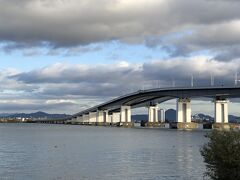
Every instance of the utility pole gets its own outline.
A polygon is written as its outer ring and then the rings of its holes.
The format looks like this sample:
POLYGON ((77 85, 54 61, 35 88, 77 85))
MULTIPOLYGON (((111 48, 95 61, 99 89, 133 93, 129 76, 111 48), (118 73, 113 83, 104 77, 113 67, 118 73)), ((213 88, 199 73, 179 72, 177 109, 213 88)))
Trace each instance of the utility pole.
POLYGON ((173 77, 172 82, 172 87, 175 87, 175 79, 173 77))
POLYGON ((214 86, 214 77, 211 73, 211 86, 214 86))
POLYGON ((160 80, 157 80, 157 88, 160 88, 160 80))
POLYGON ((191 76, 191 87, 195 86, 194 85, 194 79, 192 74, 191 76))
POLYGON ((238 81, 240 81, 238 78, 238 72, 236 72, 235 75, 235 86, 239 85, 238 84, 238 81))

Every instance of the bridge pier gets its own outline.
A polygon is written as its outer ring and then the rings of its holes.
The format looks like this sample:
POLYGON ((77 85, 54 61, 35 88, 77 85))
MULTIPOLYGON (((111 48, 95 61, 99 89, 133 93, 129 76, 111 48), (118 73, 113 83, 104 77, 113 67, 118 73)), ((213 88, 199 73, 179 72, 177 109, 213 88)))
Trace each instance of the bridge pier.
POLYGON ((76 120, 76 124, 83 124, 83 116, 77 116, 76 120))
POLYGON ((97 119, 97 112, 90 112, 89 115, 89 125, 96 125, 97 119))
POLYGON ((134 124, 131 120, 131 106, 121 106, 120 115, 120 126, 129 127, 133 127, 134 125, 134 124))
POLYGON ((70 121, 68 122, 71 124, 75 125, 76 124, 80 124, 80 120, 78 119, 81 117, 77 116, 76 117, 72 117, 70 121))
POLYGON ((165 123, 165 110, 164 109, 160 109, 160 117, 159 121, 162 123, 165 123))
POLYGON ((215 122, 218 123, 228 123, 228 100, 224 99, 225 100, 217 100, 216 98, 215 103, 215 122))
POLYGON ((191 100, 187 98, 181 99, 183 98, 179 98, 177 101, 177 122, 182 123, 190 123, 191 121, 191 100))
POLYGON ((96 125, 103 126, 109 125, 109 120, 108 122, 109 116, 108 110, 103 110, 105 111, 97 111, 96 116, 96 125))
POLYGON ((215 120, 213 125, 212 126, 213 129, 230 129, 230 124, 228 122, 228 105, 229 101, 225 99, 216 98, 214 102, 215 104, 215 120))
POLYGON ((76 124, 77 121, 77 117, 72 117, 71 120, 71 124, 76 124))
POLYGON ((120 112, 113 112, 111 117, 110 118, 111 125, 115 126, 116 125, 120 125, 120 120, 121 122, 120 117, 120 112))
POLYGON ((176 113, 177 121, 176 123, 172 123, 171 126, 172 128, 183 129, 194 129, 198 128, 198 124, 193 122, 191 122, 191 102, 190 98, 180 98, 178 99, 177 100, 177 109, 176 113))
POLYGON ((153 105, 155 106, 149 106, 148 109, 148 119, 147 126, 150 127, 157 127, 159 126, 158 115, 158 105, 153 105))
POLYGON ((84 114, 82 115, 83 121, 82 125, 83 124, 84 125, 88 125, 89 123, 89 114, 84 114))

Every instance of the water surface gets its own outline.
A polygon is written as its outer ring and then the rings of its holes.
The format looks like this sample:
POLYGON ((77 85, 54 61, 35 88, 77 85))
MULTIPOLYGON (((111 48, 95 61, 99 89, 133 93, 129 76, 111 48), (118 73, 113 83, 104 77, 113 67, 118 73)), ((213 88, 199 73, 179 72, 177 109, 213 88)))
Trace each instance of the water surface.
POLYGON ((9 180, 13 179, 26 180, 60 179, 69 180, 87 179, 112 180, 121 180, 125 179, 136 180, 151 180, 149 179, 157 180, 161 179, 171 180, 180 179, 184 180, 191 179, 203 179, 204 167, 203 160, 198 149, 207 141, 204 137, 205 132, 201 131, 185 131, 135 128, 131 129, 125 128, 80 126, 33 124, 0 124, 0 179, 9 180))

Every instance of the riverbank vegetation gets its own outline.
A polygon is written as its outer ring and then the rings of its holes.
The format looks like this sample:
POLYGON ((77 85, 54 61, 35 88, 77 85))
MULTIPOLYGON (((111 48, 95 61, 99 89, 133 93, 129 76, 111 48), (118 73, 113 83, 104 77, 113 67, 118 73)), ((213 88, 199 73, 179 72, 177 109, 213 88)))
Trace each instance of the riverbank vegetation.
POLYGON ((203 157, 206 164, 206 176, 207 176, 214 180, 233 180, 240 179, 240 131, 219 131, 215 130, 205 136, 209 139, 208 143, 203 146, 201 150, 201 154, 203 157))

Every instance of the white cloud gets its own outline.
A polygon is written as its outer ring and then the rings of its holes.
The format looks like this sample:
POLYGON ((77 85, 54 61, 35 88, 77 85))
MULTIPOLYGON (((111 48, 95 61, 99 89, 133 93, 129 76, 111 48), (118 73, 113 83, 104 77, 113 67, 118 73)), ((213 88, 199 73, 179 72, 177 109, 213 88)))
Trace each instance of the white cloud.
MULTIPOLYGON (((46 46, 48 42, 50 46, 59 47, 64 47, 84 45, 92 43, 116 40, 121 40, 127 42, 134 42, 139 43, 144 41, 144 39, 150 36, 164 36, 170 33, 183 31, 195 28, 201 30, 208 29, 215 25, 239 20, 240 16, 239 8, 240 4, 238 1, 230 1, 198 0, 194 1, 186 0, 170 0, 166 1, 160 0, 94 0, 47 0, 22 0, 20 1, 0 1, 0 23, 5 25, 0 27, 0 41, 5 42, 13 43, 8 49, 15 48, 38 46, 46 46)), ((230 30, 234 30, 236 26, 229 26, 230 30)), ((80 47, 80 51, 85 51, 86 49, 80 47)), ((228 34, 223 34, 224 38, 228 34)))
POLYGON ((24 72, 14 69, 0 70, 0 89, 2 93, 0 99, 3 110, 18 108, 23 109, 28 107, 34 109, 48 107, 53 110, 54 105, 67 112, 77 110, 90 104, 104 101, 110 98, 143 88, 171 86, 171 82, 174 78, 178 86, 189 85, 190 76, 194 75, 195 85, 209 85, 211 73, 215 78, 215 83, 219 85, 224 84, 229 85, 233 84, 234 74, 239 71, 240 61, 240 38, 240 2, 236 0, 132 0, 16 0, 8 1, 0 0, 0 44, 5 53, 14 50, 22 50, 24 55, 29 56, 41 54, 47 50, 47 55, 56 55, 61 54, 66 56, 82 54, 88 52, 97 52, 104 48, 104 42, 116 42, 134 44, 144 44, 151 48, 160 48, 170 56, 167 60, 162 59, 144 63, 130 63, 124 59, 120 62, 105 64, 90 65, 57 63, 40 69, 24 72), (13 102, 18 105, 13 106, 13 102))
POLYGON ((210 57, 199 56, 191 58, 175 58, 167 60, 156 60, 149 63, 139 64, 133 64, 122 62, 118 64, 110 64, 106 65, 100 64, 95 66, 78 64, 74 65, 58 63, 41 69, 37 69, 27 72, 16 73, 12 76, 3 75, 0 83, 5 85, 0 87, 2 94, 0 104, 5 105, 9 104, 9 108, 13 106, 12 104, 22 105, 27 108, 31 106, 35 108, 42 108, 50 106, 49 111, 56 105, 56 112, 65 108, 63 112, 76 112, 87 107, 106 101, 114 97, 142 89, 161 87, 168 87, 172 85, 172 79, 176 80, 176 86, 190 86, 190 76, 194 74, 194 82, 195 86, 206 86, 210 85, 210 79, 211 73, 215 78, 215 85, 234 85, 234 72, 239 71, 240 65, 240 61, 234 60, 226 62, 221 62, 214 60, 210 57))

